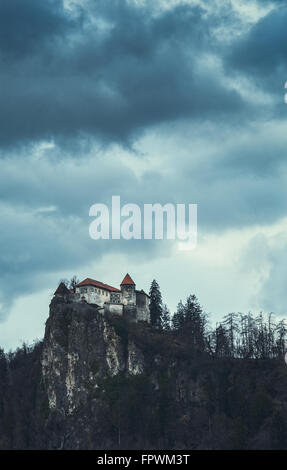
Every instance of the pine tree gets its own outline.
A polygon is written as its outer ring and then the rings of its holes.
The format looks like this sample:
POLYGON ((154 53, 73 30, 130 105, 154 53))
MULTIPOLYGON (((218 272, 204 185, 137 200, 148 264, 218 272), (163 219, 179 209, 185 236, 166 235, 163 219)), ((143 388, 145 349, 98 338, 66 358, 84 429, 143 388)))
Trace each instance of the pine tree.
POLYGON ((196 296, 194 295, 189 295, 187 299, 186 303, 184 307, 184 328, 190 338, 191 346, 197 348, 195 349, 204 350, 205 344, 205 335, 206 319, 206 315, 203 313, 202 308, 196 296))
POLYGON ((225 357, 230 355, 229 345, 229 341, 227 333, 225 329, 222 324, 218 324, 220 325, 216 327, 215 334, 215 356, 218 357, 225 357))
POLYGON ((149 290, 150 300, 150 311, 151 325, 159 330, 162 326, 162 312, 163 314, 162 298, 159 285, 156 280, 153 280, 151 284, 150 291, 149 290))
POLYGON ((171 328, 171 320, 170 313, 166 304, 163 305, 162 322, 162 326, 163 330, 170 330, 171 328))
POLYGON ((184 326, 185 316, 184 310, 185 312, 184 306, 181 300, 180 301, 177 306, 177 310, 174 314, 172 320, 172 326, 174 330, 179 331, 184 326))

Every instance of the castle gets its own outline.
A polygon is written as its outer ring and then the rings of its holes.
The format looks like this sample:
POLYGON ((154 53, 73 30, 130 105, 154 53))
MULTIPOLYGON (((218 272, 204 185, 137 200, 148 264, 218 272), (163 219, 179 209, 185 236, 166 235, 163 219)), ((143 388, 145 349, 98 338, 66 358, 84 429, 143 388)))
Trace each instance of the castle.
POLYGON ((69 290, 64 283, 61 283, 54 294, 57 297, 67 297, 74 302, 81 302, 95 305, 100 313, 109 312, 123 316, 133 321, 143 321, 150 322, 149 297, 143 290, 136 290, 136 285, 128 273, 120 284, 120 289, 111 286, 90 278, 87 278, 76 285, 75 290, 69 290))

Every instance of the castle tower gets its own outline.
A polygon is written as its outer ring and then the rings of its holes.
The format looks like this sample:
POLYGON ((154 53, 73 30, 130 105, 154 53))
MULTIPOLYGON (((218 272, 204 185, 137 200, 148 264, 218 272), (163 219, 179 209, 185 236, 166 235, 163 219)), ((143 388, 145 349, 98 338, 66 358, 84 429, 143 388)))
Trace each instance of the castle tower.
POLYGON ((122 303, 127 306, 136 306, 136 285, 132 279, 129 274, 126 274, 120 286, 122 295, 122 303))

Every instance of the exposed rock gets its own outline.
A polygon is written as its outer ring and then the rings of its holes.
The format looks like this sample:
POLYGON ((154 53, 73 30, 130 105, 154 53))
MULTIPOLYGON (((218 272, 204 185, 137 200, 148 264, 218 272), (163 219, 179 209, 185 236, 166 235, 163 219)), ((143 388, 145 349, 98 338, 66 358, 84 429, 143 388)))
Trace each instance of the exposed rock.
POLYGON ((116 333, 115 329, 105 316, 96 309, 88 304, 78 304, 66 302, 58 299, 53 299, 50 310, 50 315, 47 321, 42 358, 42 370, 44 382, 46 386, 50 409, 60 411, 65 415, 70 414, 82 403, 86 401, 91 389, 97 388, 97 378, 108 375, 112 376, 127 370, 132 373, 143 370, 143 361, 141 352, 137 350, 134 344, 129 347, 128 360, 126 356, 125 346, 121 337, 116 333))

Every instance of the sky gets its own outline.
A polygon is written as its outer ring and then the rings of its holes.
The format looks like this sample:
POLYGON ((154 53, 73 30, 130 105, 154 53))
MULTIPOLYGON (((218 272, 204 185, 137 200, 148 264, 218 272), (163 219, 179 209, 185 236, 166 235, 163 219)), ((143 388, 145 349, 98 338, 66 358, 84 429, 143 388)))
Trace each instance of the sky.
POLYGON ((284 1, 252 0, 86 0, 76 1, 0 0, 0 273, 0 346, 7 350, 43 337, 50 301, 60 280, 75 275, 81 280, 87 276, 117 287, 128 271, 138 286, 148 291, 152 279, 157 279, 165 302, 173 313, 179 301, 194 293, 213 322, 218 321, 228 312, 271 311, 281 318, 287 314, 287 166, 286 162, 287 134, 287 106, 284 99, 287 76, 287 8, 284 1), (112 195, 120 195, 122 203, 198 204, 198 245, 193 251, 180 252, 176 241, 148 240, 92 240, 89 236, 89 207, 96 203, 111 204, 112 195))

